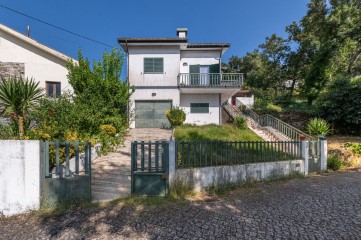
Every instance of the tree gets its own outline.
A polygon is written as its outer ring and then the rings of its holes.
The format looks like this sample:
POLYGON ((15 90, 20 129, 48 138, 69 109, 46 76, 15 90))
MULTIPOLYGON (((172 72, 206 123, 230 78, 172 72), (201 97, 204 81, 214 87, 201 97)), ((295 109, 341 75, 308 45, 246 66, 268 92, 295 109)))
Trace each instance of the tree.
POLYGON ((74 100, 76 104, 82 106, 85 110, 83 111, 82 126, 92 132, 96 132, 99 128, 99 124, 111 124, 116 128, 118 132, 127 126, 128 122, 126 111, 129 99, 132 93, 127 83, 120 80, 121 72, 124 60, 124 55, 120 53, 120 51, 114 48, 111 53, 104 52, 102 61, 94 62, 91 69, 89 59, 85 59, 79 50, 79 57, 78 64, 71 62, 67 63, 69 81, 73 88, 76 96, 74 100))
POLYGON ((36 82, 32 79, 29 80, 28 78, 24 79, 21 77, 11 77, 7 79, 2 78, 0 82, 0 102, 3 106, 7 112, 12 112, 13 117, 16 121, 18 128, 18 134, 19 138, 22 138, 24 134, 24 122, 27 123, 27 116, 30 110, 34 108, 43 96, 43 90, 39 86, 39 82, 36 82))
POLYGON ((316 105, 320 116, 325 119, 338 129, 343 131, 343 133, 354 133, 361 134, 361 78, 357 78, 353 79, 349 76, 345 75, 338 75, 336 79, 332 81, 326 89, 316 101, 316 105))

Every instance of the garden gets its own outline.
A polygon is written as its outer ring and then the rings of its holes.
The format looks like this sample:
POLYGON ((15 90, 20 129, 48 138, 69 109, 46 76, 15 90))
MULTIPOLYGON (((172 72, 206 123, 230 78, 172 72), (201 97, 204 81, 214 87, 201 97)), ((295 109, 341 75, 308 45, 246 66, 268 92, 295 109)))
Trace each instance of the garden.
MULTIPOLYGON (((80 51, 78 63, 69 61, 67 65, 69 82, 74 92, 64 92, 60 95, 52 98, 44 97, 44 90, 39 87, 39 83, 34 79, 10 78, 0 80, 0 102, 2 109, 2 116, 8 119, 8 124, 0 124, 0 139, 39 140, 81 142, 90 142, 93 147, 96 143, 101 145, 100 153, 105 153, 114 150, 122 140, 128 124, 127 105, 132 92, 125 81, 119 80, 124 60, 124 55, 114 48, 110 53, 104 52, 102 60, 91 65, 89 60, 83 57, 80 51)), ((61 159, 64 160, 64 151, 60 151, 61 159)), ((70 149, 70 154, 74 156, 74 149, 70 149)), ((49 152, 55 151, 54 146, 49 152)))

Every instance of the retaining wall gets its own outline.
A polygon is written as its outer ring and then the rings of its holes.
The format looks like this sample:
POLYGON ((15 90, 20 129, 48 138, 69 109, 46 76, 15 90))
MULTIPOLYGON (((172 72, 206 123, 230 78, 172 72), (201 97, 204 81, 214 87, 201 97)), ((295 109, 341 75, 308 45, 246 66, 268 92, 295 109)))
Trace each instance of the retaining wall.
POLYGON ((172 179, 171 184, 185 184, 193 187, 195 191, 200 191, 213 186, 220 186, 235 183, 245 183, 249 181, 255 181, 268 180, 288 176, 293 173, 297 173, 304 174, 304 160, 290 160, 288 161, 284 161, 261 163, 257 163, 240 165, 208 167, 184 169, 177 169, 172 179))

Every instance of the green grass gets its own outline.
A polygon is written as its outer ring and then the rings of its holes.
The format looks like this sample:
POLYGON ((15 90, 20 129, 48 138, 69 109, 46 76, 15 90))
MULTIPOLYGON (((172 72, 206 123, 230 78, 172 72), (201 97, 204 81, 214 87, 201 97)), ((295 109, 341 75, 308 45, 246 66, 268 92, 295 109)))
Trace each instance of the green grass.
POLYGON ((249 129, 239 129, 231 125, 217 125, 213 124, 200 126, 186 124, 181 126, 176 127, 174 136, 176 141, 263 141, 263 139, 258 136, 253 132, 249 129))

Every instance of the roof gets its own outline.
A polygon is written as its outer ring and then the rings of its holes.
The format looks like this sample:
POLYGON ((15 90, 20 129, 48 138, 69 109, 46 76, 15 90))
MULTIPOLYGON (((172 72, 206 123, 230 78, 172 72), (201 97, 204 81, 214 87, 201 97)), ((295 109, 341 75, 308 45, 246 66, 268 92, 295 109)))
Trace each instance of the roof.
POLYGON ((232 96, 234 97, 251 97, 253 95, 252 91, 248 90, 241 90, 239 91, 232 96))
POLYGON ((78 62, 76 60, 71 57, 64 54, 56 50, 37 41, 17 31, 2 24, 0 24, 0 31, 4 32, 18 39, 46 52, 49 54, 58 58, 65 61, 72 60, 76 62, 78 62))
POLYGON ((187 43, 188 39, 186 38, 170 38, 164 37, 166 38, 118 38, 118 43, 157 43, 187 43))
POLYGON ((187 50, 208 49, 222 49, 226 50, 230 47, 230 43, 188 43, 188 39, 186 38, 177 38, 179 37, 173 38, 166 37, 162 38, 117 38, 118 42, 125 51, 127 51, 128 45, 138 45, 136 46, 145 45, 180 45, 182 46, 182 50, 187 50))
POLYGON ((189 43, 188 45, 187 43, 187 48, 228 48, 230 47, 230 43, 189 43))

